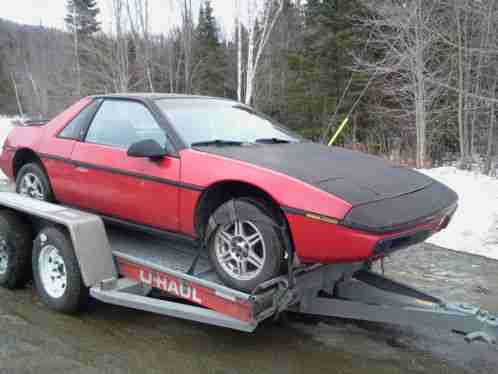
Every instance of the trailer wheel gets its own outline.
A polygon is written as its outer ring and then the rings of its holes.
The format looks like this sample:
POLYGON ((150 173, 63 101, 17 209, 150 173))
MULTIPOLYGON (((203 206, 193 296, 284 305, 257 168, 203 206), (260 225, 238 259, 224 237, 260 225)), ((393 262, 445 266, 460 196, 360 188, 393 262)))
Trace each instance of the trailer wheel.
POLYGON ((73 247, 66 233, 55 227, 50 227, 44 229, 40 232, 35 240, 32 259, 33 269, 33 275, 36 288, 44 304, 50 308, 63 313, 73 313, 78 311, 86 304, 88 297, 88 289, 83 283, 79 266, 73 247))
MULTIPOLYGON (((283 256, 283 245, 273 226, 277 226, 274 219, 267 214, 261 205, 249 199, 239 199, 238 204, 245 204, 254 214, 249 218, 236 218, 231 222, 218 225, 210 239, 208 248, 210 260, 221 279, 230 286, 243 291, 250 292, 261 283, 279 275, 283 256), (272 222, 271 226, 263 222, 272 222)), ((218 210, 227 209, 222 205, 212 216, 216 216, 218 210)))
POLYGON ((0 286, 10 289, 18 288, 23 286, 31 279, 31 263, 32 235, 30 226, 26 223, 14 212, 7 210, 0 210, 0 286))

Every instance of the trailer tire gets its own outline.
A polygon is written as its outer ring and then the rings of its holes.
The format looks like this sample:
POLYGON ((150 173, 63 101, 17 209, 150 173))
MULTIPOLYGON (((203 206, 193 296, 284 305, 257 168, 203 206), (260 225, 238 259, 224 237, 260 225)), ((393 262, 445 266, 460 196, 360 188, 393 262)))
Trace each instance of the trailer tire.
POLYGON ((16 180, 16 192, 22 195, 34 198, 39 200, 51 202, 54 200, 53 193, 48 177, 40 164, 33 162, 22 166, 17 175, 16 180), (29 184, 30 182, 32 187, 26 187, 23 182, 27 179, 29 184))
MULTIPOLYGON (((209 256, 211 263, 224 283, 241 291, 250 292, 263 282, 278 276, 281 271, 281 263, 285 247, 275 229, 278 225, 261 203, 248 198, 237 199, 235 203, 238 207, 251 212, 251 216, 242 218, 238 217, 233 221, 220 223, 209 238, 208 247, 209 256), (223 264, 222 252, 233 259, 228 260, 229 264, 223 264), (245 262, 244 268, 234 269, 241 262, 245 262), (239 229, 234 228, 236 224, 240 225, 239 229), (255 243, 251 237, 260 241, 255 243), (248 276, 237 276, 244 273, 248 276), (231 236, 231 246, 228 242, 231 236), (254 253, 259 258, 253 258, 254 253)), ((212 214, 215 218, 217 213, 227 209, 226 205, 235 204, 230 200, 220 207, 212 214)))
POLYGON ((13 289, 23 287, 31 278, 31 262, 32 238, 32 234, 30 225, 23 221, 15 212, 8 210, 0 210, 0 286, 9 289, 13 289))
POLYGON ((75 255, 72 244, 66 233, 59 229, 54 227, 49 227, 40 231, 34 242, 33 255, 32 259, 34 283, 42 301, 48 308, 64 313, 74 313, 79 311, 87 303, 89 294, 88 289, 83 282, 78 261, 75 255))

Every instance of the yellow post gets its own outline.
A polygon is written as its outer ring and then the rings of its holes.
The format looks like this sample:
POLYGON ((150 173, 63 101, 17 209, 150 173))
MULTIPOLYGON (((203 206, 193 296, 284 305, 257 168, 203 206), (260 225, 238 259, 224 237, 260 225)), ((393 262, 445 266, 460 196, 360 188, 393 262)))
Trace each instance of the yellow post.
POLYGON ((349 120, 349 117, 346 117, 343 121, 334 135, 328 144, 328 146, 332 146, 337 138, 340 134, 347 124, 349 120))

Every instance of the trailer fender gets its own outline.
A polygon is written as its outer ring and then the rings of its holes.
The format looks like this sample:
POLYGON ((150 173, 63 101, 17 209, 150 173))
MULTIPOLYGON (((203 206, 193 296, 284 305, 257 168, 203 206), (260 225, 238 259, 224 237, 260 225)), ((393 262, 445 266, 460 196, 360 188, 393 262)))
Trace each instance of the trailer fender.
POLYGON ((36 200, 13 193, 4 192, 0 194, 0 207, 4 207, 30 218, 33 222, 42 221, 42 226, 61 226, 66 229, 71 240, 80 269, 83 281, 86 287, 91 287, 103 281, 117 278, 117 271, 103 222, 99 216, 63 206, 36 200))

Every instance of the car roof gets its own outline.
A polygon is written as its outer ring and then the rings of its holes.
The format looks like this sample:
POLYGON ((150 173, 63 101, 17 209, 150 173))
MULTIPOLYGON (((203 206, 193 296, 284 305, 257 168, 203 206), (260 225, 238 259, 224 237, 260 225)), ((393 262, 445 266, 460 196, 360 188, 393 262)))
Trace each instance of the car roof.
POLYGON ((114 93, 112 94, 94 95, 90 97, 97 98, 109 98, 130 99, 149 100, 172 99, 194 99, 196 100, 201 99, 205 99, 225 101, 234 101, 227 98, 216 97, 197 95, 182 94, 162 93, 114 93))

